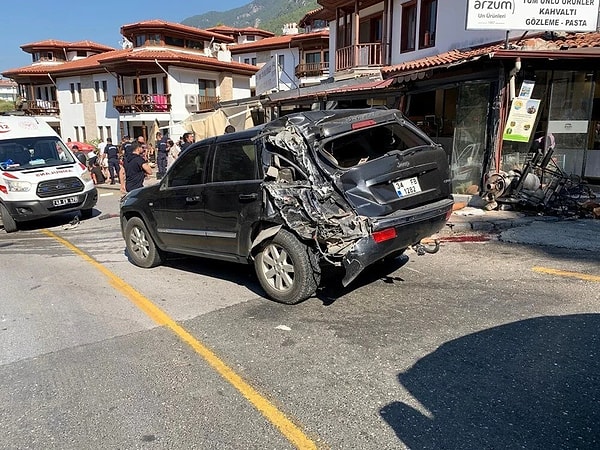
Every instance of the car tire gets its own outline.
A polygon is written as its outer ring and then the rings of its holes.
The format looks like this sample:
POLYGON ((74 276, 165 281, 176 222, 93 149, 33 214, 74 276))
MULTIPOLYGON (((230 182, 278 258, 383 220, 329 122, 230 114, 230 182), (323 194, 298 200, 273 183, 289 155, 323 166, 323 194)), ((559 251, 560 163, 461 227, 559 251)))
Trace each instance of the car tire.
POLYGON ((273 238, 263 244, 257 254, 254 262, 256 274, 261 285, 269 297, 281 303, 288 304, 296 304, 314 295, 320 282, 321 273, 316 252, 310 247, 299 241, 293 234, 288 231, 281 229, 273 238))
POLYGON ((151 268, 159 265, 163 262, 163 257, 162 253, 153 240, 143 220, 138 217, 132 217, 127 222, 124 233, 128 255, 129 259, 137 266, 145 268, 151 268))
POLYGON ((16 222, 10 214, 8 210, 4 204, 0 204, 0 217, 2 221, 3 226, 6 232, 6 233, 10 233, 15 232, 19 229, 16 222))

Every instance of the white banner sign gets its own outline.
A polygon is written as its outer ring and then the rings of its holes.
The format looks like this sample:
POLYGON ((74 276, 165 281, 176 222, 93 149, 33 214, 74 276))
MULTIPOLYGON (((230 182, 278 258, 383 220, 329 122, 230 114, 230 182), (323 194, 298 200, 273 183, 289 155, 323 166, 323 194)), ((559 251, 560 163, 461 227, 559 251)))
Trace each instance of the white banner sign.
POLYGON ((255 74, 256 86, 256 95, 260 95, 264 93, 269 92, 274 89, 278 88, 278 75, 277 58, 273 57, 255 74))
POLYGON ((583 32, 584 31, 596 31, 597 26, 600 0, 468 0, 466 30, 522 30, 583 32))

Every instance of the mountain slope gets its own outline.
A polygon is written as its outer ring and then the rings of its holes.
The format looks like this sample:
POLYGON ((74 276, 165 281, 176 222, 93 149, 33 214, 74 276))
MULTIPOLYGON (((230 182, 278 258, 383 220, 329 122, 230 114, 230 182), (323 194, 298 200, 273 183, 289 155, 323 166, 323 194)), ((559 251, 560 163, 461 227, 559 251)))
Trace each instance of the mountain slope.
POLYGON ((255 0, 244 6, 227 11, 221 12, 212 11, 202 14, 189 17, 183 20, 182 24, 193 26, 204 29, 219 25, 225 25, 238 28, 251 27, 260 28, 275 33, 277 36, 282 34, 283 25, 287 23, 297 23, 306 13, 319 7, 316 0, 255 0))

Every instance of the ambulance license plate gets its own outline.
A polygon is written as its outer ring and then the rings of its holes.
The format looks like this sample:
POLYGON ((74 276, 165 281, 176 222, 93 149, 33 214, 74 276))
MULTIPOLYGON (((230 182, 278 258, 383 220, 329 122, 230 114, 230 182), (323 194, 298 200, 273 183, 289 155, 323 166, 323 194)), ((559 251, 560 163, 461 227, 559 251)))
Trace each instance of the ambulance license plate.
POLYGON ((77 196, 74 196, 65 198, 59 199, 57 199, 53 200, 53 206, 62 206, 70 204, 74 204, 79 202, 79 197, 77 196))

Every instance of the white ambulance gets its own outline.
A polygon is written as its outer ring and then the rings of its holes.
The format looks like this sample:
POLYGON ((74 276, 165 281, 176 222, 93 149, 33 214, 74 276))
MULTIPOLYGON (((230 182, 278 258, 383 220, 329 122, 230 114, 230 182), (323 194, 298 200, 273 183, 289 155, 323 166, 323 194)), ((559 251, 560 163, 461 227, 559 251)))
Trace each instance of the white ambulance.
POLYGON ((98 194, 90 174, 85 165, 79 162, 57 134, 47 123, 31 117, 21 116, 0 116, 0 218, 6 232, 10 233, 18 230, 20 223, 67 212, 80 210, 82 218, 89 218, 97 201, 98 194))

